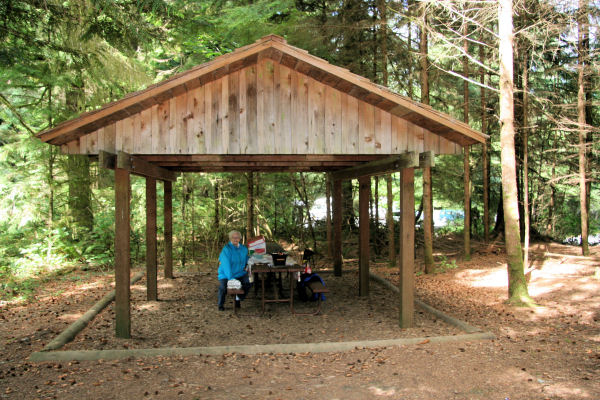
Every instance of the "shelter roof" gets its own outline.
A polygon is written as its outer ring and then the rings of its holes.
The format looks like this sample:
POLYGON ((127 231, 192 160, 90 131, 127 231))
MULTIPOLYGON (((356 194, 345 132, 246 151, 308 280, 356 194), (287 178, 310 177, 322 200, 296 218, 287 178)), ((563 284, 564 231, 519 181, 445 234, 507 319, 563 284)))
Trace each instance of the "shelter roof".
POLYGON ((120 100, 109 103, 95 110, 84 113, 78 117, 64 122, 37 135, 42 141, 57 145, 62 145, 96 130, 140 112, 173 97, 256 63, 259 57, 267 57, 289 68, 309 76, 318 81, 375 106, 460 145, 482 143, 487 139, 486 135, 451 117, 428 106, 393 92, 387 88, 376 84, 367 79, 310 54, 306 51, 288 44, 283 38, 275 35, 268 35, 249 45, 245 46, 142 90, 129 94, 120 100))

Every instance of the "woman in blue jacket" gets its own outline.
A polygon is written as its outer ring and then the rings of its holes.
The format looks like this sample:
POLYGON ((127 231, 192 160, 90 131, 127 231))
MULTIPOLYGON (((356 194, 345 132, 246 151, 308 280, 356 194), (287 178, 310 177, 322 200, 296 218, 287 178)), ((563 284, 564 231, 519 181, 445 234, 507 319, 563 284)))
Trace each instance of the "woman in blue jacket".
POLYGON ((218 277, 219 281, 218 302, 218 309, 223 312, 227 291, 227 282, 235 278, 241 282, 244 294, 236 297, 235 305, 236 309, 240 307, 240 303, 246 296, 252 284, 249 282, 249 278, 246 270, 245 270, 248 259, 248 251, 246 247, 240 243, 241 235, 239 231, 234 230, 229 233, 229 243, 226 244, 220 254, 219 259, 218 277))

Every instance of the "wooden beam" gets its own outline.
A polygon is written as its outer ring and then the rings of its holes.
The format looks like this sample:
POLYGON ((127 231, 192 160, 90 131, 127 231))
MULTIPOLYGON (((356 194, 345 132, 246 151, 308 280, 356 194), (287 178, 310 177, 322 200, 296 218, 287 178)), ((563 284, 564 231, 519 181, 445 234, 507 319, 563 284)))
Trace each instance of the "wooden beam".
POLYGON ((127 170, 134 174, 146 177, 150 177, 156 179, 164 181, 170 181, 172 182, 176 180, 178 175, 177 173, 160 167, 146 161, 136 156, 131 155, 121 151, 119 151, 117 155, 116 167, 127 170))
POLYGON ((152 178, 146 178, 146 263, 147 295, 147 300, 152 301, 157 301, 157 210, 156 187, 156 179, 152 178))
POLYGON ((367 163, 340 170, 334 171, 332 174, 333 179, 336 180, 353 179, 368 176, 383 175, 395 172, 403 168, 408 168, 419 167, 419 157, 417 152, 408 152, 401 155, 389 157, 381 160, 372 161, 367 163))
POLYGON ((105 151, 99 151, 98 158, 99 165, 103 168, 110 169, 120 168, 126 170, 135 175, 152 178, 164 181, 174 181, 178 178, 178 173, 161 167, 149 162, 142 158, 125 153, 120 151, 118 155, 113 154, 105 151))
POLYGON ((128 171, 117 168, 115 171, 115 322, 116 336, 119 338, 130 338, 131 332, 130 303, 130 175, 128 171))
POLYGON ((334 237, 333 248, 334 274, 336 276, 342 276, 342 215, 343 210, 342 193, 342 184, 341 180, 333 180, 333 233, 334 237))
POLYGON ((105 151, 101 150, 98 155, 98 160, 99 166, 106 169, 110 169, 114 170, 116 166, 116 155, 105 151))
POLYGON ((163 155, 159 154, 152 154, 150 155, 138 155, 136 156, 152 163, 173 162, 195 162, 206 163, 229 162, 327 162, 363 162, 383 159, 389 157, 386 155, 368 154, 370 155, 338 154, 255 154, 250 155, 242 154, 225 154, 221 155, 217 154, 167 154, 163 155))
POLYGON ((435 155, 433 151, 426 151, 419 154, 419 168, 430 168, 435 166, 435 155))
POLYGON ((172 226, 172 181, 164 181, 164 247, 165 245, 164 254, 165 261, 164 270, 164 274, 165 278, 173 279, 172 243, 173 235, 172 226))
POLYGON ((369 283, 370 233, 369 203, 371 191, 370 178, 369 176, 364 176, 359 178, 359 296, 369 296, 369 283))
POLYGON ((414 326, 414 230, 415 226, 414 203, 414 169, 410 168, 406 168, 401 171, 401 221, 400 244, 400 264, 399 307, 400 313, 399 317, 400 327, 407 328, 414 326))

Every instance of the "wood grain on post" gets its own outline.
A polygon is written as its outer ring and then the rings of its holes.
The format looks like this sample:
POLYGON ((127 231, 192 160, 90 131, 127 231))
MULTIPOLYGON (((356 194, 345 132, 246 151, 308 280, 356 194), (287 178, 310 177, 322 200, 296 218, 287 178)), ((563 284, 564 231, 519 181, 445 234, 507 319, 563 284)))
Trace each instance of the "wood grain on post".
POLYGON ((342 180, 333 180, 333 249, 334 271, 334 276, 342 276, 342 228, 341 230, 342 222, 342 180))
POLYGON ((130 305, 130 175, 128 171, 117 168, 115 171, 115 317, 116 337, 121 338, 130 338, 131 332, 130 305))
POLYGON ((173 278, 172 242, 172 182, 168 181, 164 181, 164 238, 165 248, 164 250, 165 256, 164 274, 165 278, 173 278))
POLYGON ((369 296, 369 260, 370 256, 369 247, 370 232, 369 225, 369 202, 371 189, 370 186, 370 177, 359 177, 359 296, 369 296))
POLYGON ((410 168, 401 170, 401 221, 400 244, 401 253, 400 256, 401 261, 400 266, 400 280, 399 307, 400 313, 399 317, 400 327, 407 328, 414 326, 414 226, 415 222, 414 207, 414 169, 410 168))
POLYGON ((152 301, 157 301, 157 216, 156 183, 156 179, 152 178, 146 178, 146 268, 147 290, 147 300, 152 301))

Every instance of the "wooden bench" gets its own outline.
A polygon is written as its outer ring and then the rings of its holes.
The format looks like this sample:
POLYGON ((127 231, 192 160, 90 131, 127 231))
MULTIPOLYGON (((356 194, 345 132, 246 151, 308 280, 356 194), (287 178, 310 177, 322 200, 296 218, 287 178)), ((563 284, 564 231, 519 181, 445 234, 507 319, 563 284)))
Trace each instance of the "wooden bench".
POLYGON ((235 306, 235 300, 237 295, 242 295, 244 294, 244 290, 242 289, 235 289, 227 288, 227 295, 231 295, 233 300, 233 308, 234 314, 237 314, 238 309, 235 306))
POLYGON ((322 294, 329 293, 329 289, 323 285, 320 281, 311 281, 306 284, 306 287, 310 289, 311 293, 311 297, 316 294, 317 296, 317 308, 315 312, 311 313, 298 313, 294 312, 294 314, 299 315, 318 315, 321 310, 322 299, 321 301, 322 294))

